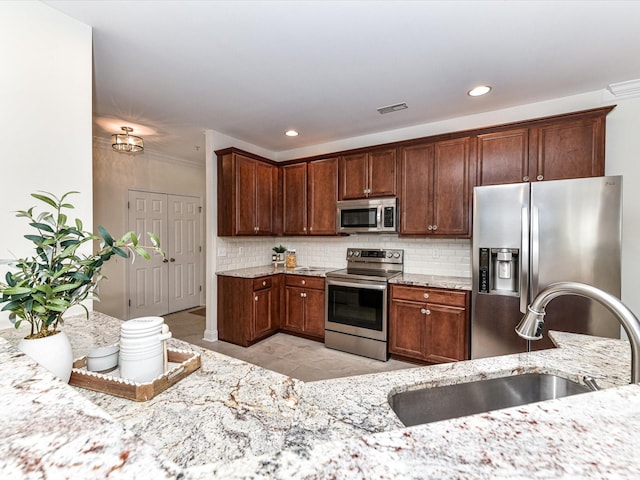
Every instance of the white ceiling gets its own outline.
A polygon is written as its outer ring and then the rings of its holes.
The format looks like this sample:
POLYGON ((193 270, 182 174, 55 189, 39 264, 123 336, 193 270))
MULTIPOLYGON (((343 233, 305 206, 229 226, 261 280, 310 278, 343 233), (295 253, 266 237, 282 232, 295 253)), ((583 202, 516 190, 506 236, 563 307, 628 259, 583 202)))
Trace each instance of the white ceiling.
POLYGON ((204 149, 203 129, 211 129, 275 152, 466 115, 602 89, 609 84, 640 78, 640 1, 469 1, 143 1, 47 0, 47 4, 93 27, 95 134, 107 138, 122 125, 132 125, 144 138, 146 147, 172 156, 202 161, 204 149), (470 98, 465 93, 478 84, 490 84, 494 90, 486 97, 470 98), (381 116, 375 108, 406 101, 409 109, 381 116), (300 130, 300 136, 291 139, 282 133, 291 127, 300 130))

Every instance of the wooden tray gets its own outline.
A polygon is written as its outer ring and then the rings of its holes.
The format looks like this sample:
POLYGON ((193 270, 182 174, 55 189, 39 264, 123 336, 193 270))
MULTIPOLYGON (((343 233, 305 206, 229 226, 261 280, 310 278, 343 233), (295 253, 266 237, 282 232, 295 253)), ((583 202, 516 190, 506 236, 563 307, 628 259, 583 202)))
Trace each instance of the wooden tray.
POLYGON ((201 367, 201 354, 191 351, 167 349, 168 363, 177 363, 162 375, 147 383, 141 383, 103 373, 94 372, 86 370, 86 355, 74 361, 73 367, 69 383, 71 385, 80 387, 136 401, 145 401, 149 400, 201 367))

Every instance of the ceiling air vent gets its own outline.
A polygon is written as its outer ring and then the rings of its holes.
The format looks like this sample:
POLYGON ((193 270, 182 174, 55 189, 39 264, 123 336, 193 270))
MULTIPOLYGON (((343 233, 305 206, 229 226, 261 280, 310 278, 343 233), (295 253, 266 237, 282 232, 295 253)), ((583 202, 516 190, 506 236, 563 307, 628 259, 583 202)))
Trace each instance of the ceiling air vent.
POLYGON ((399 103, 387 106, 377 108, 377 111, 381 114, 385 114, 401 110, 407 109, 408 107, 405 101, 401 103, 399 103))

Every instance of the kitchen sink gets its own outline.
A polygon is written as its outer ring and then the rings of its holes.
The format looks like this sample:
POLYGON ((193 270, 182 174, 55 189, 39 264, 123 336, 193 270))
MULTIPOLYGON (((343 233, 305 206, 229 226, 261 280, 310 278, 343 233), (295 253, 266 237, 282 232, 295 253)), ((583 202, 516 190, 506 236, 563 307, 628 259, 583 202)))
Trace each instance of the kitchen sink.
POLYGON ((306 266, 299 266, 294 268, 295 273, 296 272, 311 272, 324 271, 326 267, 306 266))
POLYGON ((592 391, 588 387, 570 380, 550 374, 523 374, 445 386, 426 388, 394 394, 389 401, 391 408, 405 426, 411 426, 459 417, 531 403, 563 397, 592 391))

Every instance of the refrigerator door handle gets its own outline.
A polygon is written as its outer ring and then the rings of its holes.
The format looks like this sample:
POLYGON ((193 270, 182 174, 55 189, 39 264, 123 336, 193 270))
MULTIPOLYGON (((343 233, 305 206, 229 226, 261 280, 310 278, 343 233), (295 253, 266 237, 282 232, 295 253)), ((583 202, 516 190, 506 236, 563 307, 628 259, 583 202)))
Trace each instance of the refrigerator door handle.
POLYGON ((532 300, 539 292, 538 290, 539 286, 539 260, 540 248, 539 241, 540 243, 539 232, 539 209, 536 207, 532 207, 531 212, 531 296, 532 300))
POLYGON ((521 313, 526 313, 528 305, 529 277, 529 221, 528 206, 523 206, 521 212, 521 232, 522 236, 521 241, 520 270, 520 309, 521 313))

